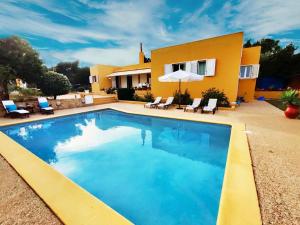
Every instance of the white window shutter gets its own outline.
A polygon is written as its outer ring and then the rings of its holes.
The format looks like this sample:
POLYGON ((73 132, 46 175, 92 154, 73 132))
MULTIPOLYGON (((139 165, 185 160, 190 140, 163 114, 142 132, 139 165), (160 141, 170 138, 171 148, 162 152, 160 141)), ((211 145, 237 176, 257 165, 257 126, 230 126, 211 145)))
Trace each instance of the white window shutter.
POLYGON ((216 59, 207 59, 206 62, 206 74, 204 75, 209 76, 214 76, 215 74, 216 59))
POLYGON ((92 83, 93 83, 93 79, 92 76, 89 76, 89 82, 92 83))
POLYGON ((197 69, 197 65, 198 61, 192 61, 190 62, 191 64, 191 71, 190 72, 197 74, 198 73, 197 69))
POLYGON ((187 72, 191 72, 191 68, 192 70, 191 66, 191 62, 186 62, 185 65, 186 63, 185 69, 187 72))
POLYGON ((94 76, 96 77, 96 81, 98 84, 99 80, 99 76, 98 75, 94 76))
POLYGON ((251 78, 258 78, 259 70, 260 65, 258 64, 254 65, 252 65, 252 74, 251 78))
POLYGON ((165 64, 164 67, 164 74, 172 73, 173 72, 172 68, 172 64, 165 64))

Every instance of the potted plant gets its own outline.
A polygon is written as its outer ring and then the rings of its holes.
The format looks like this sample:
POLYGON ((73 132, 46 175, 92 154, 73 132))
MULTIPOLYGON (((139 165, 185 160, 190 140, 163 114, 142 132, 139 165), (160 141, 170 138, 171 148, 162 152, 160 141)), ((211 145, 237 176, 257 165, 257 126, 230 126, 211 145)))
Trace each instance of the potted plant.
POLYGON ((282 93, 281 99, 283 102, 287 107, 284 113, 287 118, 291 118, 292 119, 296 118, 299 114, 299 106, 300 104, 299 95, 298 91, 290 88, 287 89, 287 90, 282 93))

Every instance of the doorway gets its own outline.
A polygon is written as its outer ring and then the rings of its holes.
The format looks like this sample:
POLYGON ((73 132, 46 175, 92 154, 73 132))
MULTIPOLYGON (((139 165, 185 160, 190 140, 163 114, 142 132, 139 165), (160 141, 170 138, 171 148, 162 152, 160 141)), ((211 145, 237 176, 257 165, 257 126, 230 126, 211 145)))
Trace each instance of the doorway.
POLYGON ((127 76, 127 88, 132 88, 132 76, 127 76))

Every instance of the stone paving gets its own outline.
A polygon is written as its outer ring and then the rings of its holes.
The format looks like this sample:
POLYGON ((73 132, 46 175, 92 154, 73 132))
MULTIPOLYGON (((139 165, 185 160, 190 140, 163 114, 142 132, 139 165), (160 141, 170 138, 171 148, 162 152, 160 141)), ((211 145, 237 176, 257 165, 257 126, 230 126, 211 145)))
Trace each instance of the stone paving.
MULTIPOLYGON (((214 115, 210 114, 188 113, 173 109, 167 110, 145 109, 141 104, 115 103, 88 107, 63 110, 57 110, 54 115, 46 115, 36 114, 31 116, 29 120, 48 118, 55 116, 65 115, 108 107, 129 111, 168 116, 169 115, 185 118, 201 118, 208 121, 222 121, 241 122, 246 124, 247 134, 253 163, 253 167, 261 211, 263 224, 297 225, 300 224, 300 120, 293 120, 287 119, 283 116, 283 112, 268 103, 255 101, 251 103, 243 104, 234 111, 220 110, 214 115)), ((42 201, 8 164, 1 156, 0 159, 0 224, 62 224, 52 213, 42 201)), ((16 119, 0 118, 0 125, 11 123, 28 121, 26 119, 16 119)))

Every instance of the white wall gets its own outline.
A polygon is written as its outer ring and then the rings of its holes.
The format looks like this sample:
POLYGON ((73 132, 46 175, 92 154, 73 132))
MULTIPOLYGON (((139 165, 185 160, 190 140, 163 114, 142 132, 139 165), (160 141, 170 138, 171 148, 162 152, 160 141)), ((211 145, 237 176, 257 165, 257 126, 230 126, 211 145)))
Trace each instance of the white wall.
POLYGON ((145 74, 141 74, 140 77, 140 83, 147 83, 147 75, 145 74))
POLYGON ((112 83, 112 87, 115 88, 116 88, 116 78, 114 77, 111 78, 112 83))
POLYGON ((121 80, 121 88, 127 88, 127 76, 120 76, 121 80))
POLYGON ((132 78, 132 83, 133 87, 137 87, 139 82, 138 81, 138 75, 133 75, 132 78))

